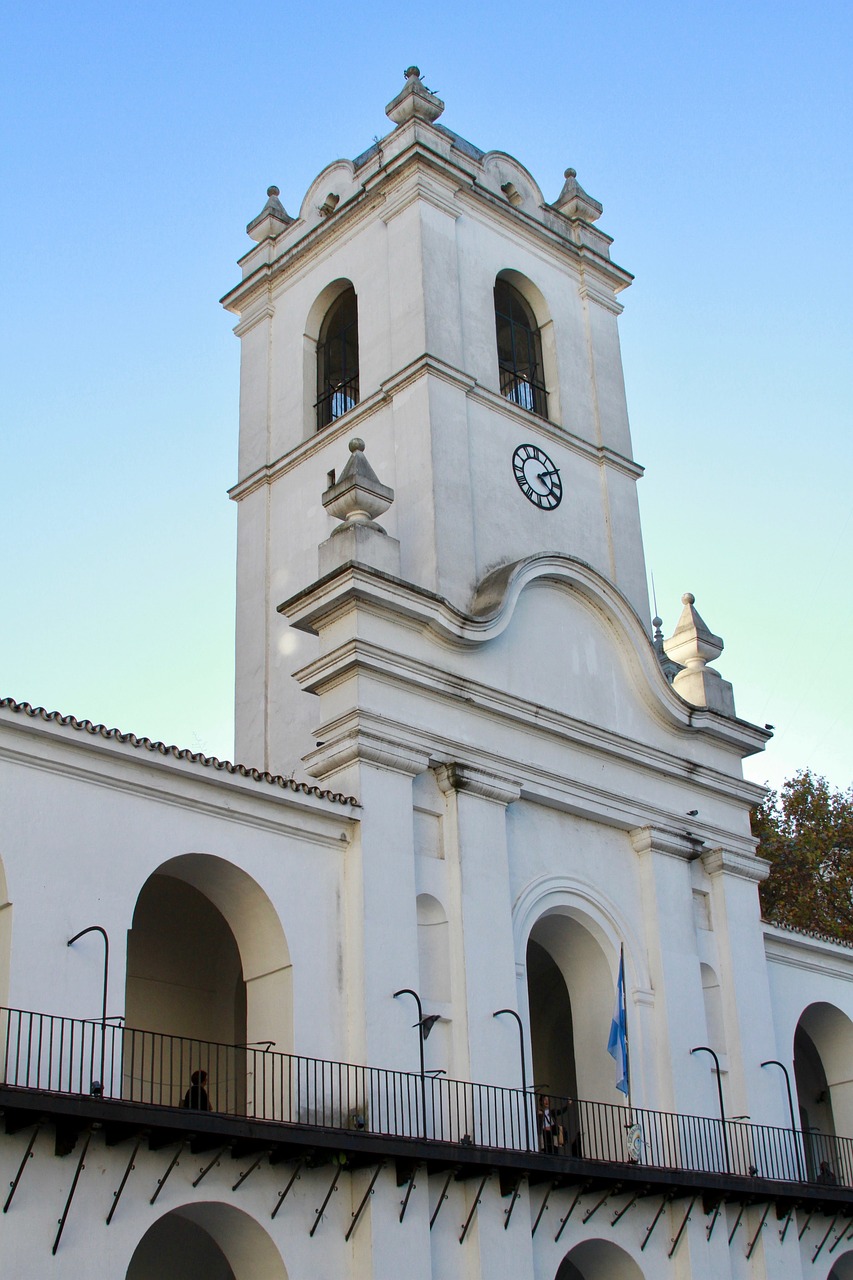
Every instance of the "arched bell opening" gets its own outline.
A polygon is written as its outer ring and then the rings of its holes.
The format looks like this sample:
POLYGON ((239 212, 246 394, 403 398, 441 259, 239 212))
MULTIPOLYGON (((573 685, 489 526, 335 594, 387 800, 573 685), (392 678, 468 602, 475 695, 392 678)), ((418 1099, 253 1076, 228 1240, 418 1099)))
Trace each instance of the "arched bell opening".
MULTIPOLYGON (((794 1070, 801 1127, 803 1131, 809 1178, 820 1177, 822 1165, 828 1165, 833 1177, 840 1173, 841 1150, 835 1135, 853 1137, 853 1082, 849 1065, 853 1060, 853 1023, 847 1015, 834 1006, 821 1002, 809 1006, 800 1017, 794 1036, 794 1070)), ((845 1179, 853 1173, 844 1169, 845 1179)))
POLYGON ((287 1280, 287 1272, 279 1253, 266 1231, 250 1216, 228 1203, 206 1203, 185 1205, 164 1215, 151 1226, 137 1245, 126 1273, 126 1280, 253 1280, 261 1276, 266 1280, 287 1280))
POLYGON ((527 948, 527 977, 532 1063, 537 1105, 540 1145, 580 1156, 585 1155, 585 1109, 574 1105, 575 1100, 621 1104, 625 1099, 616 1089, 616 1065, 606 1049, 615 1000, 615 975, 593 923, 577 915, 559 912, 541 917, 532 929, 527 948), (545 1109, 554 1113, 543 1120, 545 1109), (553 1139, 545 1132, 552 1127, 553 1139))
POLYGON ((556 1274, 555 1280, 644 1280, 644 1274, 635 1260, 626 1252, 611 1241, 596 1239, 585 1241, 575 1246, 563 1260, 556 1274))
POLYGON ((279 1093, 265 1086, 284 1074, 270 1054, 292 1051, 292 971, 285 937, 275 910, 259 885, 242 870, 220 858, 190 853, 165 863, 147 879, 138 897, 127 945, 126 1011, 122 1053, 123 1094, 138 1100, 173 1106, 182 1105, 238 1114, 267 1114, 279 1093))

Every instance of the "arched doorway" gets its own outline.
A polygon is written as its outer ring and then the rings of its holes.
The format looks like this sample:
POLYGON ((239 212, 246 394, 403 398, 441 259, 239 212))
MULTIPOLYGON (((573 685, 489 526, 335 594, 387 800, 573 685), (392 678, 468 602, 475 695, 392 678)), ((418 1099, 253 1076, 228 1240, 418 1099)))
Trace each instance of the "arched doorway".
POLYGON ((801 1126, 804 1134, 809 1177, 816 1177, 822 1161, 826 1160, 836 1174, 843 1173, 846 1181, 853 1175, 853 1170, 839 1169, 839 1148, 835 1136, 853 1136, 853 1082, 850 1065, 853 1060, 853 1022, 840 1010, 829 1004, 821 1002, 809 1006, 800 1017, 794 1036, 794 1067, 801 1126))
POLYGON ((564 1259, 557 1272, 555 1280, 644 1280, 643 1272, 631 1256, 611 1241, 596 1239, 582 1242, 574 1247, 564 1259))
POLYGON ((126 1273, 126 1280, 257 1280, 287 1280, 287 1273, 277 1249, 264 1229, 248 1215, 229 1204, 207 1202, 199 1204, 186 1205, 167 1213, 151 1226, 138 1244, 126 1273))
POLYGON ((261 1052, 264 1045, 286 1053, 292 1050, 292 999, 290 958, 282 926, 268 897, 248 874, 225 860, 202 854, 187 854, 162 864, 145 882, 137 900, 127 946, 126 1025, 123 1047, 123 1090, 126 1096, 167 1105, 179 1105, 196 1072, 204 1072, 210 1105, 218 1111, 267 1115, 272 1094, 264 1094, 264 1111, 259 1110, 258 1099, 276 1067, 271 1057, 261 1052))
POLYGON ((592 1115, 581 1106, 558 1101, 564 1098, 621 1105, 624 1096, 615 1089, 616 1067, 606 1049, 615 999, 615 972, 606 953, 612 949, 596 924, 581 912, 562 909, 543 915, 534 925, 527 944, 527 982, 533 1076, 541 1108, 543 1095, 552 1100, 558 1132, 558 1143, 575 1155, 616 1156, 616 1152, 589 1150, 592 1115))

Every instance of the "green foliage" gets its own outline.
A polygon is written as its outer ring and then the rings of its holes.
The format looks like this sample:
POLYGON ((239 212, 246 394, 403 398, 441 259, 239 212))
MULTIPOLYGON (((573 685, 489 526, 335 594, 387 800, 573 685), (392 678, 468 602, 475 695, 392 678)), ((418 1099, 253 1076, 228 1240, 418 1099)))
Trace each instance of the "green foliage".
POLYGON ((757 853, 771 863, 771 873, 760 890, 763 915, 767 920, 853 942, 853 787, 844 792, 832 789, 826 780, 805 769, 784 783, 780 794, 773 792, 752 813, 752 831, 760 842, 757 853))

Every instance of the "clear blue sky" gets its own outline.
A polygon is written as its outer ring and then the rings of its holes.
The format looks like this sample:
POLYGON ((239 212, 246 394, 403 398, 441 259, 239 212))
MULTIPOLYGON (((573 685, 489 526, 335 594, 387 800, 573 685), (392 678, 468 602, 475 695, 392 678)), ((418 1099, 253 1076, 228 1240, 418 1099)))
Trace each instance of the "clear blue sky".
POLYGON ((216 299, 238 279, 234 261, 250 245, 243 231, 274 181, 293 212, 317 171, 339 156, 354 156, 390 127, 383 111, 413 61, 447 104, 444 123, 480 146, 515 153, 554 200, 568 164, 606 209, 599 225, 615 236, 614 257, 638 277, 623 299, 622 339, 636 457, 648 468, 641 486, 647 556, 668 632, 686 589, 727 648, 717 666, 734 684, 739 715, 778 726, 776 740, 748 773, 775 783, 808 764, 842 787, 851 783, 851 394, 851 4, 845 3, 548 3, 314 4, 253 9, 231 3, 154 3, 130 8, 81 0, 73 6, 45 3, 8 13, 0 53, 4 313, 0 394, 3 475, 0 693, 217 754, 230 755, 235 512, 224 491, 236 478, 238 343, 216 299))

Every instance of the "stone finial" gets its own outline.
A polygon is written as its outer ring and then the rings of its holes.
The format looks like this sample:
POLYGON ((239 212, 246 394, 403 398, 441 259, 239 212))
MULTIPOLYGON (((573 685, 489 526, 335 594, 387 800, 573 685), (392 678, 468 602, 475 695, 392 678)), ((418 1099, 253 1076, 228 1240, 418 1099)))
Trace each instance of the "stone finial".
POLYGON ((667 658, 683 666, 673 679, 673 687, 685 700, 696 706, 705 707, 733 716, 735 712, 732 685, 721 678, 718 672, 707 667, 707 663, 719 657, 724 647, 722 638, 713 634, 694 607, 696 597, 688 591, 681 597, 684 607, 672 636, 662 642, 667 658))
POLYGON ((565 181, 561 193, 552 206, 567 216, 592 223, 600 217, 603 211, 602 204, 590 196, 585 191, 577 181, 576 169, 572 168, 567 168, 564 175, 565 181))
POLYGON ((322 497, 323 506, 332 515, 345 523, 333 532, 340 533, 345 526, 354 524, 367 525, 385 532, 373 519, 387 510, 394 500, 394 490, 381 483, 366 458, 364 441, 354 437, 349 443, 350 457, 339 479, 325 491, 322 497))
POLYGON ((430 123, 436 121, 444 111, 445 104, 423 84, 419 68, 411 65, 405 72, 406 82, 403 88, 386 107, 386 115, 397 125, 403 125, 413 118, 430 123))
POLYGON ((281 192, 277 186, 272 185, 267 190, 267 202, 262 210, 247 226, 247 234, 257 242, 274 238, 278 235, 295 221, 286 211, 279 198, 281 192))
POLYGON ((394 500, 394 490, 380 482, 365 456, 363 439, 353 438, 349 443, 350 457, 338 480, 322 494, 324 509, 342 522, 319 548, 319 564, 321 576, 348 562, 359 562, 398 576, 400 571, 400 543, 389 535, 374 519, 389 508, 394 500))

